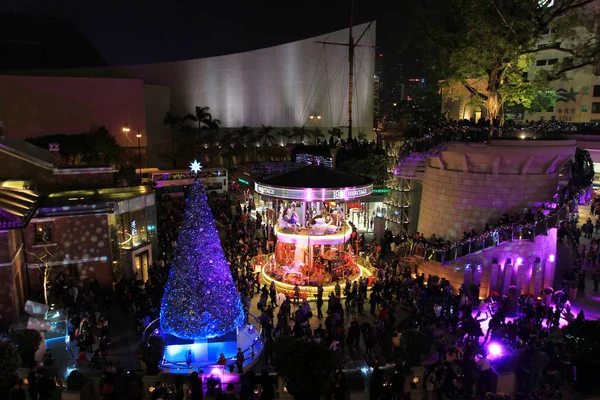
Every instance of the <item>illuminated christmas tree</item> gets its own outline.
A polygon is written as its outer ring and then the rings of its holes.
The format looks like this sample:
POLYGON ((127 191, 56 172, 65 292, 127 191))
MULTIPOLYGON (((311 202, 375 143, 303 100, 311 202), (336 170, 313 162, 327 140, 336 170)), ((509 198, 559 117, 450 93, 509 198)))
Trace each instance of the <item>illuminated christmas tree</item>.
MULTIPOLYGON (((160 317, 162 330, 167 333, 183 339, 207 339, 221 336, 244 324, 244 313, 239 294, 233 281, 231 273, 219 240, 218 234, 211 211, 208 205, 206 193, 201 183, 197 179, 191 187, 186 204, 183 226, 180 230, 176 249, 161 307, 160 317)), ((195 161, 191 168, 196 173, 199 169, 199 164, 195 161)))

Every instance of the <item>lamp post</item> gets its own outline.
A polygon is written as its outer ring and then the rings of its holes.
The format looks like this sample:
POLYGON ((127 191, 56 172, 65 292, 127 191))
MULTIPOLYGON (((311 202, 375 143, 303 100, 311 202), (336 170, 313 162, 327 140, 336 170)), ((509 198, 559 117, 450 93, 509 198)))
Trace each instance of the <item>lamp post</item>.
POLYGON ((312 121, 313 120, 315 130, 317 126, 317 120, 319 120, 323 117, 322 116, 317 114, 318 113, 314 113, 309 116, 309 117, 312 121))
POLYGON ((142 180, 142 167, 141 148, 141 137, 142 137, 141 133, 137 132, 136 136, 138 140, 138 161, 139 165, 140 181, 142 180))
POLYGON ((127 160, 126 163, 129 164, 129 152, 128 148, 129 139, 128 134, 130 131, 130 127, 129 129, 128 124, 125 124, 122 129, 122 131, 125 135, 126 141, 126 156, 127 160))

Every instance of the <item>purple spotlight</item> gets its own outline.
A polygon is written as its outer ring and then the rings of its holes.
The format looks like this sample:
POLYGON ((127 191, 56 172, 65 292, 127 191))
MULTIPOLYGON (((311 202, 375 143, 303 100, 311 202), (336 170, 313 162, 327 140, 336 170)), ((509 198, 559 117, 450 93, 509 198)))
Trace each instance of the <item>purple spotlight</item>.
POLYGON ((555 256, 554 254, 550 254, 549 256, 549 260, 550 262, 554 262, 555 260, 555 256))
POLYGON ((521 265, 523 260, 522 259, 521 257, 518 257, 516 261, 516 265, 521 265))
POLYGON ((488 347, 488 353, 491 359, 492 358, 496 358, 501 356, 502 354, 502 347, 500 344, 496 343, 490 343, 488 347))

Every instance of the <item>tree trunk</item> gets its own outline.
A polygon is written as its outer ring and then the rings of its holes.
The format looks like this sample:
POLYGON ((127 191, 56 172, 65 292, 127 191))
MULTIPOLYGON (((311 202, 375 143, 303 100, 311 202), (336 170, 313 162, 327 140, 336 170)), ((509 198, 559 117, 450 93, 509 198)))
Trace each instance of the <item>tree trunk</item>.
POLYGON ((485 102, 486 109, 488 118, 493 125, 494 121, 499 118, 502 112, 503 105, 503 101, 498 93, 489 93, 485 102))
POLYGON ((47 305, 49 304, 48 299, 47 287, 49 270, 46 267, 43 273, 43 291, 45 303, 47 305))

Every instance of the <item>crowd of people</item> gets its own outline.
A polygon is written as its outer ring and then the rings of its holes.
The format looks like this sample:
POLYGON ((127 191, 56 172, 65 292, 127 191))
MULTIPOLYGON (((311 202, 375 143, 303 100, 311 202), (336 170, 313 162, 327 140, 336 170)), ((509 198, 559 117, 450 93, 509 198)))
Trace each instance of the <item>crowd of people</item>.
MULTIPOLYGON (((341 366, 353 360, 364 358, 375 368, 370 389, 373 396, 404 395, 415 387, 408 378, 392 382, 383 371, 386 364, 402 365, 402 361, 413 361, 428 353, 435 353, 434 366, 420 384, 431 397, 443 395, 451 399, 473 396, 474 391, 482 396, 491 389, 486 344, 491 340, 500 341, 515 352, 519 391, 532 393, 559 387, 560 383, 572 378, 569 368, 569 356, 563 348, 550 340, 557 328, 557 318, 571 313, 564 306, 559 309, 532 298, 522 299, 521 315, 514 319, 508 319, 510 304, 500 297, 481 302, 478 293, 471 288, 453 288, 447 280, 416 275, 394 255, 397 246, 409 240, 421 243, 442 244, 441 239, 414 235, 412 239, 395 236, 388 230, 380 240, 367 241, 364 235, 356 235, 361 253, 370 259, 378 278, 368 291, 367 280, 338 282, 331 294, 319 289, 314 299, 302 298, 295 293, 278 293, 277 287, 264 285, 251 262, 253 257, 273 251, 275 236, 251 202, 238 193, 231 192, 225 196, 209 195, 209 202, 221 233, 222 245, 246 311, 257 305, 264 344, 262 366, 275 369, 275 341, 281 336, 291 336, 325 346, 341 366), (489 319, 485 333, 480 323, 489 319)), ((158 221, 159 259, 149 268, 149 281, 141 282, 132 277, 118 280, 110 292, 101 291, 94 280, 85 285, 59 274, 52 287, 52 296, 62 302, 69 311, 70 349, 78 367, 100 370, 104 372, 100 389, 105 399, 136 398, 141 394, 141 382, 135 376, 112 364, 106 354, 112 345, 111 324, 115 316, 127 316, 139 335, 144 335, 144 329, 158 317, 164 286, 168 276, 169 264, 177 245, 177 233, 183 217, 184 197, 162 196, 158 203, 158 221)), ((28 381, 31 398, 38 398, 52 375, 52 356, 47 364, 38 366, 28 381)), ((268 400, 272 383, 267 373, 259 375, 247 371, 243 376, 243 390, 249 391, 259 382, 267 393, 262 397, 268 400)), ((536 221, 540 214, 529 211, 520 216, 505 215, 498 224, 536 221)), ((193 387, 194 383, 176 381, 178 387, 193 387)), ((243 366, 237 365, 238 372, 243 372, 243 366)), ((571 316, 570 321, 584 316, 571 316)), ((477 233, 465 233, 465 238, 477 233)), ((153 397, 162 394, 162 388, 153 397)))

